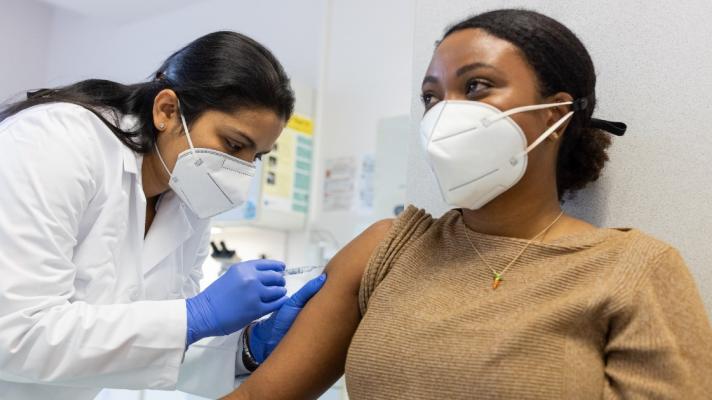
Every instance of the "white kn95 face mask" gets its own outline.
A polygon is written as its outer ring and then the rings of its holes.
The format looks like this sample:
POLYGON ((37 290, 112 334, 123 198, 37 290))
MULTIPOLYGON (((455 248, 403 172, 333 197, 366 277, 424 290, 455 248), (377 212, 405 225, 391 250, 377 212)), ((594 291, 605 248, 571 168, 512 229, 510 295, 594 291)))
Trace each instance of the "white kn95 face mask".
POLYGON ((470 209, 478 209, 515 185, 524 175, 528 162, 527 154, 561 126, 573 115, 574 111, 570 111, 550 127, 529 145, 523 131, 509 116, 518 113, 572 104, 574 102, 565 102, 517 107, 504 112, 484 102, 452 100, 439 102, 424 114, 420 127, 421 144, 432 170, 436 177, 443 198, 449 205, 470 209))
POLYGON ((156 145, 156 152, 160 160, 170 177, 169 186, 189 209, 201 219, 206 219, 239 206, 246 201, 252 180, 255 175, 256 168, 254 164, 212 149, 200 148, 194 148, 186 121, 181 111, 180 117, 190 148, 180 153, 172 172, 167 167, 156 145))

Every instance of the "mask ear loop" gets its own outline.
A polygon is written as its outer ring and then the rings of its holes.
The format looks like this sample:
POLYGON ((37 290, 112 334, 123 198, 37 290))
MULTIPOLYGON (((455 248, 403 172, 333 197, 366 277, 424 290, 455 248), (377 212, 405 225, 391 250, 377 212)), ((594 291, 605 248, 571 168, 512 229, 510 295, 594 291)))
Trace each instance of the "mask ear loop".
POLYGON ((166 171, 170 178, 171 177, 172 179, 172 174, 170 170, 168 168, 161 155, 157 145, 157 141, 155 142, 154 143, 154 147, 160 161, 166 171))
POLYGON ((186 133, 186 137, 191 151, 191 158, 192 156, 193 158, 195 149, 194 148, 186 120, 182 112, 182 109, 179 98, 178 100, 177 98, 178 108, 182 125, 186 133))
POLYGON ((556 107, 566 105, 571 105, 575 103, 570 101, 569 102, 565 102, 544 104, 524 106, 513 108, 502 112, 490 118, 486 118, 482 120, 482 124, 486 127, 499 120, 510 116, 518 113, 538 110, 556 107))
MULTIPOLYGON (((188 128, 187 123, 181 109, 180 101, 181 100, 177 99, 178 104, 178 108, 181 120, 183 127, 186 132, 186 136, 191 152, 191 157, 195 156, 194 155, 194 147, 190 135, 188 128)), ((160 161, 169 176, 172 177, 172 172, 168 168, 165 162, 162 157, 157 145, 157 139, 154 143, 154 147, 160 161)))
POLYGON ((570 118, 574 115, 574 111, 569 111, 565 116, 561 118, 554 124, 550 127, 533 142, 523 151, 516 155, 510 159, 510 165, 517 165, 520 158, 527 154, 542 142, 548 137, 570 118))

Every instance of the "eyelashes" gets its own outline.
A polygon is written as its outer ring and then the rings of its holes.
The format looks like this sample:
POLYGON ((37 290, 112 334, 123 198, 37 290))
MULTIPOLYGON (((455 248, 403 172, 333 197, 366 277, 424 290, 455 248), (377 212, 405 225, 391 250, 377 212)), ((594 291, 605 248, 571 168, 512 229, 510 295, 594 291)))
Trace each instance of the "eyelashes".
MULTIPOLYGON (((225 139, 224 141, 229 152, 234 154, 239 152, 245 148, 245 146, 241 144, 237 143, 234 142, 228 139, 225 139)), ((256 160, 262 160, 262 158, 264 154, 256 154, 254 158, 256 160)))
POLYGON ((493 85, 488 81, 481 79, 472 79, 467 81, 465 90, 467 95, 473 97, 477 96, 483 91, 492 87, 493 85))
MULTIPOLYGON (((480 78, 474 78, 466 81, 466 82, 463 88, 464 97, 468 99, 474 100, 477 98, 482 98, 486 91, 494 86, 490 81, 480 78)), ((432 106, 436 103, 441 100, 436 93, 429 91, 425 91, 420 96, 420 100, 426 109, 432 106)))
POLYGON ((228 139, 225 139, 225 142, 226 146, 229 150, 233 152, 237 152, 241 150, 244 147, 240 145, 236 143, 235 143, 228 139))
POLYGON ((429 94, 421 94, 420 97, 421 101, 424 106, 429 107, 431 104, 432 100, 434 97, 434 95, 427 93, 429 94))

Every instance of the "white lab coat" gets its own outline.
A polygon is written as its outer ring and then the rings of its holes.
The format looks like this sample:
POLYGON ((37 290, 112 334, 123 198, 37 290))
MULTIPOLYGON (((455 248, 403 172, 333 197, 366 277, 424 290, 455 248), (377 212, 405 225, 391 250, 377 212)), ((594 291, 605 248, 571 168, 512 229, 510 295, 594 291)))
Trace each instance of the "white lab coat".
MULTIPOLYGON (((0 123, 0 399, 30 399, 77 400, 94 398, 103 387, 133 389, 178 389, 208 397, 219 397, 235 387, 236 354, 239 350, 239 333, 220 338, 205 339, 184 352, 186 336, 186 310, 184 298, 198 292, 202 264, 208 253, 209 221, 197 219, 170 191, 163 196, 148 234, 144 237, 146 203, 141 182, 141 157, 122 144, 93 113, 77 105, 62 103, 32 107, 0 123)), ((126 129, 135 119, 123 117, 120 125, 126 129)))

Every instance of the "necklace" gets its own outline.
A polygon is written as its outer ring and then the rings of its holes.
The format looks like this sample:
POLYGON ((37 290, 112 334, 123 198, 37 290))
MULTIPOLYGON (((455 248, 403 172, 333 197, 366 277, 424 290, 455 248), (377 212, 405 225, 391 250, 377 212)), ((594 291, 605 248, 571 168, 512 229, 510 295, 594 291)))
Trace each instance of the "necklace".
MULTIPOLYGON (((494 290, 498 288, 503 280, 503 275, 522 255, 530 245, 532 243, 538 238, 545 233, 560 219, 564 212, 563 209, 559 214, 545 229, 529 240, 519 253, 511 260, 501 272, 497 272, 485 259, 474 244, 467 232, 469 228, 465 225, 465 234, 469 243, 484 264, 490 269, 493 274, 493 280, 492 289, 494 290)), ((464 217, 463 219, 463 225, 464 223, 464 217)))

